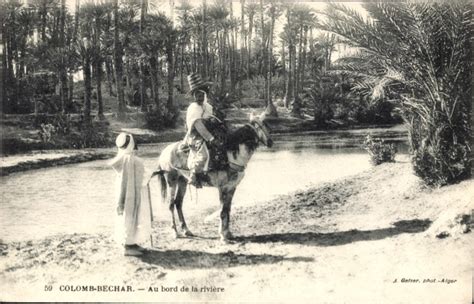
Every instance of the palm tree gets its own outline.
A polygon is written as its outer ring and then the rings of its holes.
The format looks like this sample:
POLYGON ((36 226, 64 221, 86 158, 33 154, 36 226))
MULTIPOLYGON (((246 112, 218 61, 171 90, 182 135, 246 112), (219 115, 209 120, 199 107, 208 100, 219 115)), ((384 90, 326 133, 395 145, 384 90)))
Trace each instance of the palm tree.
POLYGON ((123 53, 123 48, 119 36, 119 7, 118 0, 114 0, 113 6, 114 18, 114 47, 113 45, 114 53, 115 83, 117 88, 118 108, 118 115, 119 119, 123 119, 125 116, 125 103, 123 83, 123 63, 122 59, 123 53))
POLYGON ((440 185, 452 183, 469 176, 471 165, 469 158, 469 138, 470 122, 468 116, 471 99, 470 90, 471 69, 470 64, 470 33, 472 4, 466 1, 457 1, 453 3, 386 3, 380 2, 363 4, 371 19, 367 20, 356 11, 339 4, 330 4, 326 21, 320 28, 337 34, 345 42, 360 51, 357 55, 340 60, 338 68, 342 71, 358 77, 360 81, 357 87, 369 89, 373 100, 383 97, 387 90, 396 91, 400 97, 397 103, 409 127, 411 149, 414 153, 413 161, 415 172, 429 184, 440 185))
POLYGON ((248 16, 249 23, 248 30, 248 40, 247 44, 248 48, 247 69, 247 79, 250 79, 251 71, 251 66, 252 44, 252 38, 254 23, 254 18, 258 8, 257 4, 253 2, 249 2, 245 7, 246 12, 248 16))
POLYGON ((208 72, 208 37, 206 24, 207 20, 207 2, 208 1, 204 0, 202 2, 202 19, 201 26, 202 26, 201 30, 202 36, 201 35, 202 47, 201 51, 202 57, 202 76, 207 77, 209 73, 208 72))
POLYGON ((174 76, 175 78, 174 70, 175 72, 174 65, 174 53, 177 37, 177 31, 172 27, 172 23, 169 19, 165 21, 164 32, 163 32, 165 39, 165 44, 167 63, 167 78, 168 90, 167 107, 168 111, 172 111, 174 107, 173 96, 174 98, 174 76))
POLYGON ((288 48, 288 67, 286 89, 285 95, 284 99, 285 107, 290 108, 291 106, 291 112, 293 116, 297 117, 301 117, 300 109, 301 109, 297 95, 296 88, 297 90, 296 81, 297 76, 296 61, 296 43, 298 38, 299 32, 299 26, 298 22, 295 22, 297 16, 296 16, 293 5, 286 5, 286 23, 282 32, 281 37, 288 48))
POLYGON ((228 32, 230 28, 229 20, 226 18, 229 16, 229 12, 223 4, 216 2, 216 4, 210 7, 208 13, 209 17, 212 22, 213 28, 215 32, 218 52, 219 72, 219 88, 221 92, 225 92, 226 72, 226 67, 227 63, 225 59, 226 43, 227 39, 226 39, 228 32))
POLYGON ((235 36, 237 26, 238 28, 238 23, 237 19, 234 19, 233 14, 233 9, 232 0, 229 0, 229 17, 230 19, 228 24, 229 26, 229 31, 230 35, 229 42, 229 68, 230 88, 231 94, 235 94, 235 82, 236 70, 235 61, 236 63, 235 56, 235 49, 236 49, 235 45, 236 41, 235 36))
POLYGON ((180 59, 179 72, 180 70, 180 82, 181 90, 185 89, 184 88, 184 72, 185 56, 185 52, 186 46, 190 43, 192 26, 190 23, 191 22, 190 18, 190 14, 192 7, 187 0, 182 0, 181 5, 177 8, 180 13, 179 16, 179 22, 180 24, 178 28, 179 30, 180 59))
MULTIPOLYGON (((142 60, 140 60, 139 63, 139 74, 140 96, 140 103, 141 111, 143 112, 147 111, 145 96, 146 96, 145 79, 144 64, 142 60)), ((144 26, 145 26, 145 17, 147 13, 148 1, 146 0, 140 0, 141 2, 140 15, 139 32, 140 36, 142 35, 144 26)))
MULTIPOLYGON (((60 90, 61 108, 63 113, 67 112, 66 111, 67 93, 67 58, 63 58, 66 56, 60 56, 63 60, 59 73, 59 84, 60 90)), ((60 12, 59 45, 63 55, 66 51, 65 25, 66 17, 66 0, 61 0, 60 12)))
POLYGON ((245 54, 246 48, 245 42, 246 38, 245 19, 245 0, 240 0, 241 6, 241 11, 240 36, 240 52, 239 73, 239 81, 241 80, 243 68, 245 54))
POLYGON ((266 42, 268 38, 267 37, 265 33, 266 31, 264 17, 265 16, 264 9, 263 0, 259 0, 260 21, 261 37, 261 47, 263 60, 262 61, 262 71, 261 71, 264 77, 264 90, 263 94, 265 102, 265 105, 267 105, 268 101, 267 91, 268 83, 267 73, 266 73, 268 65, 267 62, 267 53, 266 42))
POLYGON ((92 45, 93 37, 93 29, 91 16, 94 9, 94 3, 87 3, 82 6, 81 7, 79 15, 80 16, 79 37, 76 48, 82 61, 82 67, 84 82, 84 103, 83 118, 86 126, 91 126, 91 106, 92 86, 91 67, 94 56, 94 46, 92 45))
POLYGON ((90 12, 91 15, 90 18, 93 23, 92 31, 93 55, 93 59, 92 61, 96 84, 96 89, 98 108, 98 119, 104 119, 103 107, 102 94, 102 85, 103 65, 105 54, 107 51, 105 47, 103 34, 104 23, 105 23, 107 17, 107 13, 110 9, 110 6, 106 3, 102 3, 98 4, 95 4, 91 7, 90 12))
POLYGON ((281 14, 281 10, 279 6, 275 2, 271 1, 269 9, 270 21, 269 40, 268 44, 267 67, 267 74, 266 76, 268 80, 267 91, 267 103, 265 112, 267 116, 271 117, 275 117, 278 115, 275 107, 272 100, 272 92, 271 88, 272 84, 273 62, 273 38, 274 34, 275 22, 281 14))

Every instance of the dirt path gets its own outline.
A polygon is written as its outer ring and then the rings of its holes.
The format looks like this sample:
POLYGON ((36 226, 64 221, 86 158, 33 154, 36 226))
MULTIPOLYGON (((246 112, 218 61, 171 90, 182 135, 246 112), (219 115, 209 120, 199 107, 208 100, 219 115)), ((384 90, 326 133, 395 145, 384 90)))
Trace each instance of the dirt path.
POLYGON ((248 208, 235 208, 232 212, 232 229, 237 238, 233 244, 223 244, 218 241, 216 216, 205 222, 202 215, 188 219, 188 225, 198 237, 174 239, 169 222, 154 222, 154 234, 155 248, 141 258, 124 258, 109 235, 61 235, 38 241, 4 244, 0 247, 1 282, 2 288, 0 300, 104 300, 127 301, 139 299, 145 301, 243 301, 357 303, 471 303, 473 235, 449 230, 453 235, 442 240, 433 236, 444 227, 437 219, 448 211, 454 214, 472 212, 474 199, 474 179, 452 186, 433 190, 422 187, 417 178, 412 175, 409 163, 405 161, 392 164, 386 164, 350 178, 286 196, 248 208), (132 292, 59 291, 66 289, 81 289, 83 285, 92 286, 131 286, 132 292), (54 291, 44 291, 46 285, 51 285, 54 291))

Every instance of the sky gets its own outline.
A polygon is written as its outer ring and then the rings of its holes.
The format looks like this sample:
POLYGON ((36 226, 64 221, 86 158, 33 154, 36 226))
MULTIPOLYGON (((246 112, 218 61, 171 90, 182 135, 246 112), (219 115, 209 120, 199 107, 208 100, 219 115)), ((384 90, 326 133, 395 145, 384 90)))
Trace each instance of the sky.
MULTIPOLYGON (((158 10, 166 14, 166 15, 170 15, 170 3, 174 2, 175 7, 179 6, 182 0, 148 0, 150 8, 158 10)), ((316 10, 322 10, 325 8, 327 1, 312 1, 282 0, 281 2, 285 3, 289 3, 302 4, 310 7, 316 10)), ((363 2, 357 1, 344 0, 346 1, 335 1, 351 7, 363 13, 364 11, 360 4, 363 2)), ((232 1, 234 14, 236 16, 240 16, 241 5, 239 1, 232 1)), ((75 10, 75 5, 77 0, 66 0, 66 4, 71 11, 75 10)), ((192 6, 196 7, 202 5, 202 0, 187 0, 192 6)), ((212 4, 216 2, 227 2, 227 0, 206 0, 208 5, 212 4)), ((101 2, 105 0, 79 0, 80 3, 91 2, 101 2)), ((259 3, 259 0, 245 0, 247 3, 252 2, 259 3)))

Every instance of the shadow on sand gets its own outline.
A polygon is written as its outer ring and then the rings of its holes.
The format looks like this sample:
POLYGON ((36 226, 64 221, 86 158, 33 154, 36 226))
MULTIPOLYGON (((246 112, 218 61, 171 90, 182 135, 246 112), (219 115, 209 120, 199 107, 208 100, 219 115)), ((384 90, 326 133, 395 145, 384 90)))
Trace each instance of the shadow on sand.
POLYGON ((242 242, 267 243, 274 242, 280 242, 288 244, 300 244, 320 246, 334 246, 343 245, 360 241, 373 241, 395 236, 404 233, 419 233, 428 229, 432 222, 427 219, 423 220, 417 219, 411 220, 404 220, 393 223, 394 227, 364 231, 362 231, 355 229, 347 231, 326 233, 315 233, 311 232, 299 233, 284 233, 261 235, 236 237, 235 240, 242 242))
POLYGON ((269 255, 265 254, 261 255, 256 255, 236 254, 231 251, 220 253, 211 253, 199 251, 183 250, 165 250, 161 251, 155 250, 149 250, 142 256, 140 258, 143 262, 168 268, 220 268, 224 268, 244 265, 265 264, 270 264, 282 261, 305 262, 312 262, 313 258, 303 257, 287 257, 275 255, 269 255))

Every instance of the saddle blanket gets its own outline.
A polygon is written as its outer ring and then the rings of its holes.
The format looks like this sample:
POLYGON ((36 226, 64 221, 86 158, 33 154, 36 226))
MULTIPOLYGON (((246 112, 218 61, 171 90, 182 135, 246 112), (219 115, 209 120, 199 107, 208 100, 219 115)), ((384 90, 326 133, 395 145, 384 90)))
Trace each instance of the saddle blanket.
MULTIPOLYGON (((165 148, 162 153, 162 159, 165 161, 161 163, 161 168, 164 170, 178 169, 179 170, 189 171, 189 158, 192 157, 191 153, 191 149, 180 141, 172 144, 165 148)), ((208 165, 209 171, 216 170, 220 170, 225 169, 228 164, 226 155, 223 162, 221 154, 225 154, 225 151, 220 153, 220 154, 216 153, 215 149, 209 149, 210 155, 208 161, 208 165)))

